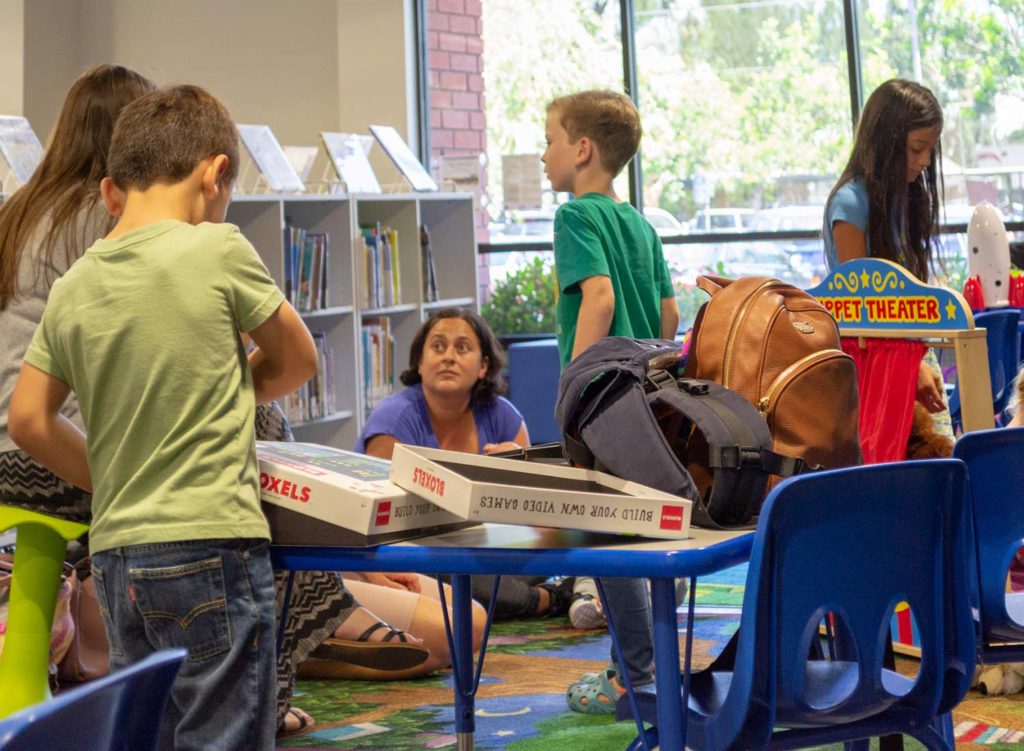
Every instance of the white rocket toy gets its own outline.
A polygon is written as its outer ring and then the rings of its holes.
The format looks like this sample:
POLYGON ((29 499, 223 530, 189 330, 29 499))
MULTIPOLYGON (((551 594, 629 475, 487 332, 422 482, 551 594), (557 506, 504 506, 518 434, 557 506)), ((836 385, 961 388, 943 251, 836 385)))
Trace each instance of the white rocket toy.
POLYGON ((971 277, 976 277, 980 285, 984 308, 1007 307, 1010 303, 1010 268, 1009 239, 999 208, 983 202, 975 208, 967 232, 969 273, 971 277))

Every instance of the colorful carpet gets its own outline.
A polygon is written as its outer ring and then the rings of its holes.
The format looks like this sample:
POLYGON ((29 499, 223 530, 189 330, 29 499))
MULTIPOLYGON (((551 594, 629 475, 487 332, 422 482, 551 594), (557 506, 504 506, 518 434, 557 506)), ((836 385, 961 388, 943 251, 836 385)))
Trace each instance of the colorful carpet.
MULTIPOLYGON (((610 641, 606 633, 574 631, 565 618, 500 623, 493 627, 477 696, 475 746, 482 751, 539 751, 554 748, 593 751, 622 751, 636 735, 633 723, 615 723, 610 715, 585 715, 569 711, 565 701, 565 687, 582 673, 601 669, 607 662, 610 641)), ((279 740, 279 748, 345 749, 403 751, 456 748, 449 672, 429 678, 404 682, 298 681, 295 703, 315 717, 316 725, 304 734, 279 740)), ((984 745, 986 750, 1024 749, 1024 696, 980 697, 973 691, 954 714, 959 749, 984 745)), ((744 566, 701 580, 697 592, 698 614, 694 629, 694 665, 705 665, 720 651, 736 629, 743 590, 744 566)), ((911 660, 901 661, 903 670, 915 670, 911 660)), ((680 618, 680 639, 685 636, 685 621, 680 618)), ((906 749, 922 748, 909 741, 906 749)))

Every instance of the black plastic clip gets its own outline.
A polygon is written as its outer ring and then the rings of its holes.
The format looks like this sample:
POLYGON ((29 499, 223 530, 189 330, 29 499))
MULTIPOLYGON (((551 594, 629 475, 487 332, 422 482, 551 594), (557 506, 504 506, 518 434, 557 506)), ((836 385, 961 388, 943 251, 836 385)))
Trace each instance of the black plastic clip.
POLYGON ((644 384, 645 391, 649 393, 661 389, 678 389, 678 381, 671 373, 663 369, 656 369, 647 371, 644 384))
POLYGON ((710 388, 708 383, 699 380, 691 379, 678 379, 679 388, 694 396, 703 396, 708 394, 710 388))

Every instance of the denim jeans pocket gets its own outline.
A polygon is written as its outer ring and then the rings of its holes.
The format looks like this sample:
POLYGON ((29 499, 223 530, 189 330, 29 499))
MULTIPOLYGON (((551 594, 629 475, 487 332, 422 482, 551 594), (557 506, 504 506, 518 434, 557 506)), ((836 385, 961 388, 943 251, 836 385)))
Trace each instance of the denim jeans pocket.
POLYGON ((98 566, 93 561, 92 566, 92 576, 101 613, 107 634, 108 644, 108 650, 111 657, 117 658, 123 655, 121 643, 116 630, 113 626, 112 617, 110 606, 111 600, 108 596, 107 587, 107 579, 104 568, 98 566))
POLYGON ((222 556, 218 556, 186 564, 165 567, 129 568, 128 575, 131 589, 130 597, 135 602, 144 621, 147 632, 163 647, 184 647, 189 651, 188 661, 199 661, 227 651, 231 648, 231 632, 222 556))

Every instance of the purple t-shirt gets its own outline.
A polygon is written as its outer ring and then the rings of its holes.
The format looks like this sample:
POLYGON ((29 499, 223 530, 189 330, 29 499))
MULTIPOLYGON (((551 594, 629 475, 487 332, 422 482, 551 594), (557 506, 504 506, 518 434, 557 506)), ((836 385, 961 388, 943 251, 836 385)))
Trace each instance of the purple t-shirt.
MULTIPOLYGON (((367 441, 377 435, 390 435, 401 443, 431 448, 440 448, 429 418, 427 403, 420 384, 416 384, 386 398, 373 409, 354 447, 354 451, 365 454, 367 441)), ((523 423, 523 416, 505 397, 498 397, 489 404, 473 406, 473 412, 479 439, 478 453, 482 453, 484 444, 514 441, 523 423)))

